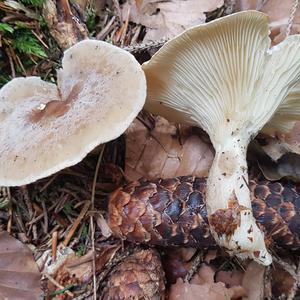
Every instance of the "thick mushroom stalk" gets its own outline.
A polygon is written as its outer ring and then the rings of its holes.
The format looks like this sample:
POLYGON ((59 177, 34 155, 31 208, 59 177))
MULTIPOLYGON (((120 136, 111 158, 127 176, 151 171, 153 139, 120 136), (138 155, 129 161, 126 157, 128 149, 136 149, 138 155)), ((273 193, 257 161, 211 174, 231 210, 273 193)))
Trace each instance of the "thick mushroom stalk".
POLYGON ((283 128, 287 119, 279 117, 290 110, 293 120, 299 118, 299 102, 287 100, 289 93, 300 79, 300 35, 290 36, 282 43, 270 49, 270 42, 267 15, 254 11, 238 13, 203 25, 192 28, 165 44, 143 67, 146 75, 148 90, 146 106, 150 111, 163 115, 169 120, 201 126, 209 135, 216 151, 215 159, 209 175, 206 199, 211 230, 218 243, 241 257, 250 257, 267 266, 272 260, 265 246, 263 234, 254 220, 251 209, 246 158, 248 143, 266 124, 274 116, 282 122, 277 126, 272 123, 271 127, 283 128))
POLYGON ((209 173, 207 193, 207 208, 209 216, 209 222, 214 236, 220 245, 236 252, 242 251, 241 253, 265 264, 271 263, 271 258, 266 249, 263 235, 257 225, 252 213, 251 203, 248 182, 248 172, 246 157, 246 151, 249 139, 244 139, 238 135, 230 137, 226 144, 222 145, 217 149, 213 163, 209 173))

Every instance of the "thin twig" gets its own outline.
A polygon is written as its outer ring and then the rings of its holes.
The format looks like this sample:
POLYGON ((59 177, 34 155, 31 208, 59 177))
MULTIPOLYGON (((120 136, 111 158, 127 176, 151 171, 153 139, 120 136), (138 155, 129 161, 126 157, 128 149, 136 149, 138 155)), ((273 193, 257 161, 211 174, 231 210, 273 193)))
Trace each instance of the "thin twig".
POLYGON ((10 203, 9 210, 9 217, 7 225, 7 231, 10 235, 12 231, 12 227, 13 213, 12 206, 10 203))
POLYGON ((44 231, 46 235, 48 232, 48 218, 47 209, 44 201, 42 201, 42 206, 44 214, 44 231))
POLYGON ((131 46, 121 47, 125 50, 131 53, 136 53, 144 51, 149 51, 149 50, 162 47, 168 40, 169 39, 163 39, 158 41, 152 42, 150 42, 145 44, 129 45, 131 46))
POLYGON ((11 75, 13 79, 14 77, 15 79, 16 75, 15 69, 13 61, 9 48, 5 48, 5 51, 8 57, 11 70, 11 75))
POLYGON ((29 194, 27 187, 28 186, 22 186, 21 188, 23 196, 23 198, 27 207, 29 214, 29 220, 32 220, 34 213, 32 204, 29 194))
POLYGON ((34 30, 31 30, 32 33, 40 42, 46 49, 49 49, 49 47, 42 39, 34 30))
MULTIPOLYGON (((94 299, 96 300, 97 298, 97 288, 96 271, 95 252, 95 233, 93 215, 90 215, 91 238, 92 245, 93 263, 92 261, 93 271, 93 289, 94 299)), ((106 145, 103 145, 98 158, 94 175, 92 188, 91 199, 91 210, 94 211, 94 205, 95 195, 96 185, 100 167, 101 162, 103 157, 105 146, 106 145)))
POLYGON ((129 21, 130 12, 130 8, 129 6, 128 11, 126 17, 126 19, 124 25, 122 26, 122 30, 120 38, 121 46, 124 46, 124 42, 128 27, 129 21))
POLYGON ((8 188, 4 188, 5 190, 5 196, 8 200, 9 202, 9 206, 8 213, 9 217, 7 225, 7 231, 10 235, 12 231, 12 230, 13 210, 11 200, 12 200, 11 197, 10 188, 6 187, 8 188))
MULTIPOLYGON (((61 285, 53 278, 49 275, 45 273, 44 276, 53 284, 60 289, 63 290, 65 289, 65 287, 61 285)), ((73 299, 74 298, 74 294, 71 292, 67 290, 64 292, 73 299)))
POLYGON ((57 248, 58 232, 56 231, 54 231, 52 235, 52 262, 56 261, 57 253, 57 248))
POLYGON ((93 277, 93 292, 94 300, 98 299, 97 298, 97 288, 96 271, 95 254, 95 246, 94 237, 95 233, 94 226, 93 216, 91 214, 90 219, 91 234, 92 252, 92 259, 93 277))
POLYGON ((44 191, 53 181, 57 178, 58 174, 54 174, 56 175, 52 176, 52 178, 46 182, 44 186, 42 188, 41 187, 39 191, 40 193, 44 191))
POLYGON ((15 55, 15 58, 17 62, 22 70, 24 76, 28 76, 27 75, 26 69, 25 69, 19 56, 17 55, 15 55))
POLYGON ((113 16, 111 19, 103 29, 97 34, 96 39, 98 40, 102 40, 106 38, 106 37, 117 24, 117 23, 114 24, 116 17, 117 16, 113 16))
POLYGON ((289 18, 287 27, 286 32, 286 37, 290 35, 291 30, 293 23, 296 12, 299 4, 299 0, 294 0, 294 3, 291 9, 289 18))
POLYGON ((118 0, 113 0, 112 3, 113 1, 113 5, 119 18, 121 24, 123 23, 122 14, 119 2, 118 0))
POLYGON ((83 219, 89 208, 91 203, 90 201, 86 201, 86 202, 80 213, 73 224, 70 230, 65 238, 64 243, 63 241, 64 246, 67 246, 69 243, 74 234, 82 219, 83 219))

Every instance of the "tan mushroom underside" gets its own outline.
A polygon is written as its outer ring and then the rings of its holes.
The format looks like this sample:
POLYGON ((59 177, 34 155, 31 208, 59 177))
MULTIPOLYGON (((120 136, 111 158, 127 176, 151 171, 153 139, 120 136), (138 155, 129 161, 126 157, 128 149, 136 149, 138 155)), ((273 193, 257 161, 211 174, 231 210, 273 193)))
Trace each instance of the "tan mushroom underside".
POLYGON ((250 257, 266 265, 270 264, 272 259, 266 248, 263 233, 257 225, 252 213, 248 180, 246 152, 250 140, 274 117, 268 129, 285 130, 290 127, 285 124, 300 117, 300 102, 290 94, 300 79, 300 35, 291 36, 275 47, 270 48, 268 21, 267 16, 254 10, 231 15, 190 29, 166 43, 143 67, 146 75, 148 89, 146 108, 170 119, 200 126, 208 133, 216 152, 207 182, 206 203, 211 230, 218 244, 243 257, 250 257), (228 219, 234 228, 230 233, 223 227, 229 215, 233 217, 228 219))
POLYGON ((64 168, 78 163, 96 146, 114 139, 121 135, 131 123, 143 106, 146 95, 146 86, 144 74, 141 67, 132 55, 121 49, 104 42, 87 40, 77 44, 66 51, 62 62, 62 69, 58 71, 58 86, 44 81, 37 77, 19 78, 13 80, 4 86, 0 91, 0 185, 7 186, 24 185, 52 174, 64 168))

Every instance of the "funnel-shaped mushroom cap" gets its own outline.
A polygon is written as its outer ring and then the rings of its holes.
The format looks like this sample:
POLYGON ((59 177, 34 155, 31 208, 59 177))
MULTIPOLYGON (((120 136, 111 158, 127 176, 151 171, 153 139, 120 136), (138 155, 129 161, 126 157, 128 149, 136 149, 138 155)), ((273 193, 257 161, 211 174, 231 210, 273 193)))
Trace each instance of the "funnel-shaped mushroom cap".
POLYGON ((64 168, 75 164, 83 159, 96 146, 116 138, 124 132, 142 108, 146 97, 146 86, 144 74, 141 67, 131 54, 121 49, 104 42, 85 40, 72 47, 65 52, 62 63, 62 69, 58 71, 58 86, 44 81, 37 77, 19 78, 13 80, 4 86, 0 91, 0 186, 10 186, 27 184, 41 178, 52 174, 64 168))
POLYGON ((203 25, 192 28, 165 44, 143 67, 146 75, 148 91, 146 105, 147 109, 165 116, 170 120, 200 125, 208 132, 214 145, 222 143, 224 136, 229 136, 237 130, 243 130, 249 138, 262 128, 284 101, 289 91, 300 78, 300 35, 287 37, 284 42, 271 49, 268 34, 268 19, 266 15, 255 11, 247 11, 228 16, 203 25))
MULTIPOLYGON (((286 121, 282 117, 297 101, 288 95, 300 78, 300 36, 291 36, 270 50, 270 44, 267 15, 254 11, 248 11, 228 16, 203 25, 192 28, 165 44, 143 67, 146 75, 148 91, 146 108, 175 121, 191 123, 201 126, 209 135, 216 151, 215 157, 210 171, 207 183, 206 201, 210 226, 212 232, 219 245, 223 246, 243 257, 250 257, 268 266, 272 260, 264 242, 263 232, 259 229, 253 216, 248 185, 248 172, 246 157, 246 149, 251 138, 274 116, 282 122, 276 127, 281 128, 286 121)), ((293 111, 293 117, 298 114, 299 106, 293 111)))
POLYGON ((282 103, 278 108, 276 112, 270 121, 265 126, 262 131, 267 134, 271 135, 282 134, 286 134, 291 132, 296 122, 300 120, 300 85, 299 83, 293 88, 292 88, 282 103))

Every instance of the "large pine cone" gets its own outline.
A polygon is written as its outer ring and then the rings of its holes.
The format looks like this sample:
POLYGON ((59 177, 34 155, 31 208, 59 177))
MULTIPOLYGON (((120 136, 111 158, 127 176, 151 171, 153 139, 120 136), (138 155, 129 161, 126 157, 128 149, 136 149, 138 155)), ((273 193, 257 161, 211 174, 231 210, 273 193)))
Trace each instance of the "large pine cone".
MULTIPOLYGON (((166 246, 176 245, 198 247, 210 247, 216 245, 209 229, 205 201, 206 179, 189 176, 167 179, 161 179, 153 182, 145 181, 137 181, 117 190, 110 196, 109 205, 109 222, 112 232, 123 239, 139 243, 145 243, 166 246)), ((265 233, 266 244, 270 247, 274 246, 300 252, 300 188, 294 185, 288 184, 284 185, 280 183, 250 181, 250 186, 253 212, 258 224, 265 233)))

